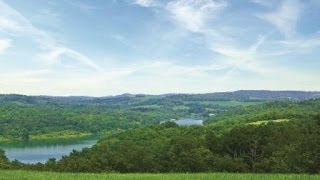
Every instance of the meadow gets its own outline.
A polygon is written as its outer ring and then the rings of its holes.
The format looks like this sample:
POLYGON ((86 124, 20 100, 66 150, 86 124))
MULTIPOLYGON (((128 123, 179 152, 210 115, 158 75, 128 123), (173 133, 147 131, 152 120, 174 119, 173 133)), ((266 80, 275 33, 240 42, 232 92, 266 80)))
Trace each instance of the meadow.
POLYGON ((274 180, 272 179, 281 180, 302 180, 306 179, 311 180, 316 179, 320 179, 320 175, 293 174, 246 174, 224 173, 197 173, 187 174, 183 173, 165 174, 129 174, 107 173, 102 174, 82 173, 64 173, 46 172, 42 172, 24 171, 0 170, 0 179, 17 179, 32 180, 43 179, 50 180, 61 179, 65 180, 72 179, 82 180, 98 179, 121 180, 155 180, 184 180, 188 179, 197 180, 207 179, 240 180, 274 180))

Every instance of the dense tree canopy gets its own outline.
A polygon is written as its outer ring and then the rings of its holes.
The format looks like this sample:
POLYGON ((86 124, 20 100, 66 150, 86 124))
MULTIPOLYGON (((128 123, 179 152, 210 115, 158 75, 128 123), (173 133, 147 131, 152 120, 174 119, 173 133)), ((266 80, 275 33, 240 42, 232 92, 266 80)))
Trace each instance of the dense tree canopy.
POLYGON ((78 151, 74 151, 60 160, 50 159, 44 164, 24 164, 17 161, 10 162, 4 155, 4 151, 0 151, 0 168, 26 169, 52 171, 86 172, 224 172, 305 173, 320 173, 320 99, 314 99, 303 101, 274 101, 261 104, 246 106, 229 106, 218 110, 222 111, 213 116, 208 116, 206 124, 201 126, 178 127, 175 123, 169 122, 158 124, 161 120, 195 113, 208 114, 208 109, 216 105, 206 103, 192 102, 158 101, 152 98, 142 102, 151 101, 156 104, 145 106, 116 104, 123 108, 114 107, 109 104, 46 104, 41 106, 34 102, 30 104, 22 103, 5 103, 0 106, 1 136, 19 136, 26 139, 31 133, 44 133, 52 131, 71 130, 97 132, 105 130, 122 129, 127 131, 119 131, 100 140, 95 146, 78 151), (161 102, 168 106, 164 108, 161 102), (175 106, 169 106, 171 102, 175 106))
MULTIPOLYGON (((289 122, 275 123, 270 123, 258 126, 250 125, 234 128, 230 131, 222 135, 216 135, 211 126, 176 127, 161 125, 132 130, 117 134, 101 140, 91 149, 87 148, 80 151, 75 151, 55 163, 49 160, 44 166, 38 169, 61 171, 84 172, 108 172, 112 171, 121 172, 263 172, 286 173, 320 173, 320 128, 315 118, 311 120, 302 120, 289 122)), ((28 168, 35 168, 34 165, 28 168)))

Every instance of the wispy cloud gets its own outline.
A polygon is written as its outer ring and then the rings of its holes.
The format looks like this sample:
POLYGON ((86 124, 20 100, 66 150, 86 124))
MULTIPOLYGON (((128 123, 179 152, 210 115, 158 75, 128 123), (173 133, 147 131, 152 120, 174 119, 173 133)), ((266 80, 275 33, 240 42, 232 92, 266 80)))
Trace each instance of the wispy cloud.
POLYGON ((129 41, 126 37, 120 34, 114 34, 110 35, 111 38, 121 43, 130 48, 135 49, 137 48, 136 45, 135 45, 129 41))
POLYGON ((7 39, 0 39, 0 55, 4 53, 5 53, 5 52, 11 45, 11 40, 7 39))
POLYGON ((299 19, 302 5, 299 0, 283 0, 282 4, 274 11, 267 13, 259 15, 257 16, 260 18, 270 23, 275 26, 278 30, 286 36, 288 37, 293 35, 296 31, 296 27, 299 19))
POLYGON ((312 50, 315 48, 320 47, 320 35, 317 36, 313 36, 310 38, 297 38, 288 40, 278 41, 279 44, 282 45, 288 49, 289 49, 293 52, 299 52, 300 49, 303 53, 304 52, 307 50, 312 50))
POLYGON ((269 7, 273 6, 277 0, 250 0, 251 2, 256 4, 264 6, 269 7))
MULTIPOLYGON (((254 72, 260 74, 258 67, 259 67, 257 58, 260 58, 258 54, 259 47, 264 44, 268 35, 259 35, 256 42, 248 47, 238 46, 237 37, 230 37, 219 29, 223 29, 224 25, 220 23, 221 27, 215 26, 215 19, 219 19, 219 15, 229 4, 225 1, 201 0, 181 0, 169 2, 165 9, 171 13, 170 19, 178 25, 189 31, 198 33, 204 36, 206 45, 209 50, 224 56, 223 60, 220 61, 219 65, 225 69, 237 69, 254 72)), ((206 71, 206 67, 198 67, 198 70, 206 71)), ((230 72, 225 71, 225 76, 230 76, 230 72)), ((236 33, 236 30, 231 30, 228 34, 236 33)), ((217 70, 216 68, 211 70, 217 70)))
MULTIPOLYGON (((0 1, 0 52, 11 55, 11 47, 24 56, 13 57, 13 61, 0 61, 0 92, 39 94, 74 95, 96 95, 117 94, 126 92, 137 93, 152 93, 157 94, 169 92, 203 92, 233 90, 246 88, 258 89, 294 89, 298 87, 302 89, 315 89, 320 87, 316 82, 319 74, 299 67, 305 63, 290 59, 307 54, 310 58, 314 58, 320 45, 320 35, 315 33, 304 34, 299 31, 299 23, 305 12, 301 6, 305 5, 304 1, 291 0, 248 0, 253 8, 249 10, 238 3, 228 0, 177 0, 173 1, 151 0, 143 0, 103 1, 103 5, 111 5, 113 9, 109 11, 97 11, 100 7, 91 6, 89 1, 79 2, 75 0, 53 1, 55 7, 61 7, 50 11, 50 6, 41 6, 38 13, 33 13, 20 7, 19 11, 7 1, 0 1), (98 21, 90 22, 78 20, 73 21, 79 13, 98 21), (49 25, 56 19, 62 22, 55 28, 49 25), (71 8, 72 12, 60 12, 56 9, 71 8), (37 47, 23 49, 31 43, 37 47), (52 17, 35 19, 36 15, 52 17), (281 62, 293 62, 284 66, 281 62), (6 69, 18 63, 18 67, 6 69), (138 10, 136 6, 145 7, 138 10), (84 52, 79 48, 87 48, 84 52), (47 21, 46 25, 40 21, 47 21), (129 11, 122 12, 123 8, 129 11)), ((310 63, 317 65, 316 59, 310 63)), ((306 63, 305 67, 313 66, 306 63)))
MULTIPOLYGON (((275 11, 263 15, 263 19, 274 25, 287 38, 283 40, 272 40, 271 36, 275 33, 271 28, 268 34, 257 34, 256 41, 249 45, 244 45, 240 42, 244 40, 244 36, 238 36, 237 28, 226 33, 219 30, 221 29, 226 25, 220 21, 217 22, 220 27, 213 25, 212 20, 210 26, 205 22, 213 17, 219 20, 219 13, 225 8, 226 4, 220 4, 217 9, 212 9, 211 13, 207 12, 202 12, 198 17, 196 13, 201 12, 196 4, 187 4, 186 8, 184 4, 178 4, 176 12, 177 16, 172 18, 174 20, 181 26, 192 32, 200 32, 206 39, 207 47, 214 52, 224 56, 221 60, 218 66, 224 67, 224 73, 219 75, 221 79, 228 80, 232 82, 238 81, 238 76, 241 74, 250 73, 254 76, 258 77, 265 82, 269 81, 268 86, 271 87, 284 87, 273 78, 276 75, 281 77, 281 82, 285 81, 288 84, 294 84, 295 81, 303 82, 303 79, 314 79, 313 75, 305 72, 299 72, 286 67, 277 66, 273 63, 269 63, 268 59, 278 59, 277 56, 281 56, 280 52, 284 52, 287 54, 300 52, 318 47, 318 38, 304 38, 296 39, 288 38, 293 36, 296 32, 296 26, 299 19, 301 8, 299 1, 292 2, 287 1, 283 1, 275 11), (265 47, 270 51, 264 51, 265 47), (293 80, 291 77, 297 77, 293 80)), ((199 67, 200 72, 206 72, 206 67, 199 67)), ((273 6, 273 2, 269 4, 264 5, 269 8, 273 6)), ((213 72, 219 72, 219 69, 214 69, 213 72)))
POLYGON ((71 0, 65 0, 65 2, 78 9, 84 12, 88 12, 86 13, 91 12, 97 10, 101 10, 104 8, 97 6, 87 3, 83 2, 85 1, 71 0))
POLYGON ((174 21, 183 27, 192 32, 199 32, 203 30, 205 28, 207 28, 207 22, 215 18, 227 5, 228 4, 224 1, 201 0, 180 0, 176 1, 172 1, 168 3, 166 8, 169 12, 174 21))
POLYGON ((313 51, 320 47, 320 36, 318 35, 314 35, 310 37, 298 37, 281 40, 271 41, 269 42, 271 49, 269 49, 267 55, 272 56, 281 56, 291 54, 305 54, 313 51))
POLYGON ((153 0, 133 0, 133 4, 135 4, 145 7, 149 7, 155 5, 155 1, 153 0))
POLYGON ((95 62, 85 55, 71 48, 67 47, 56 40, 55 38, 45 31, 41 29, 34 26, 29 20, 16 10, 12 8, 0 0, 0 30, 6 31, 6 32, 15 36, 23 36, 31 39, 39 44, 39 48, 41 48, 43 52, 39 53, 36 57, 40 57, 44 58, 38 62, 49 60, 50 62, 49 64, 59 61, 59 57, 63 55, 71 58, 76 61, 83 63, 96 70, 100 70, 99 66, 95 62))
MULTIPOLYGON (((203 42, 208 49, 223 56, 216 65, 221 67, 208 70, 206 66, 198 66, 195 68, 179 67, 177 72, 190 72, 190 70, 195 74, 207 75, 206 71, 214 71, 219 72, 222 68, 224 72, 220 77, 235 79, 238 75, 235 71, 241 71, 254 74, 258 77, 271 77, 277 74, 281 74, 283 78, 289 80, 293 75, 297 76, 297 73, 289 69, 278 67, 274 67, 274 64, 268 63, 267 59, 276 59, 284 53, 286 54, 300 52, 304 49, 310 49, 318 47, 318 42, 317 38, 313 39, 305 38, 296 39, 292 38, 296 32, 296 27, 302 10, 300 0, 292 0, 274 1, 252 0, 251 2, 261 5, 268 9, 271 9, 271 12, 258 14, 258 17, 266 22, 271 24, 287 38, 274 40, 271 37, 276 33, 272 28, 266 33, 254 33, 249 35, 253 37, 256 36, 256 40, 248 45, 241 42, 247 37, 239 36, 238 27, 233 27, 229 28, 220 17, 229 4, 227 1, 209 0, 178 0, 169 2, 163 7, 164 13, 169 13, 169 17, 172 22, 178 26, 190 32, 200 34, 204 37, 205 41, 203 42)), ((242 29, 246 31, 249 29, 242 29)), ((210 64, 206 64, 210 67, 210 64)), ((304 77, 308 75, 304 74, 304 77)))
POLYGON ((83 64, 87 65, 87 66, 93 68, 91 69, 102 71, 102 69, 95 63, 91 59, 79 52, 69 48, 57 46, 51 48, 50 51, 46 51, 45 53, 41 53, 37 55, 37 59, 41 61, 43 61, 48 65, 52 65, 58 62, 60 63, 64 62, 62 60, 63 58, 61 57, 65 56, 83 64))

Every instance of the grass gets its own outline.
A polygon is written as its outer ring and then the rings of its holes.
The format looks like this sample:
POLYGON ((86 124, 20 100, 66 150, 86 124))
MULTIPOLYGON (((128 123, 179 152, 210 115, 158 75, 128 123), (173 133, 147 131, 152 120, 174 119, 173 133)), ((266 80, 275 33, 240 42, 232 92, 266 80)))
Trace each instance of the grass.
MULTIPOLYGON (((51 141, 64 140, 80 138, 89 137, 94 135, 92 133, 88 133, 82 132, 73 131, 65 130, 67 131, 63 131, 48 133, 43 134, 31 135, 29 137, 29 141, 51 141)), ((23 142, 20 137, 6 137, 0 136, 0 144, 10 144, 12 143, 23 142)))
POLYGON ((174 105, 173 110, 177 111, 175 110, 186 110, 190 109, 186 106, 182 105, 178 105, 176 106, 175 107, 174 105))
POLYGON ((229 106, 247 106, 261 104, 265 102, 260 101, 262 102, 256 101, 258 102, 249 102, 233 101, 203 101, 198 103, 201 103, 199 104, 210 105, 214 105, 229 106))
POLYGON ((73 179, 82 180, 99 179, 122 180, 150 180, 181 180, 190 179, 194 180, 211 179, 234 180, 274 180, 302 180, 306 179, 307 180, 320 179, 320 175, 309 175, 301 174, 297 175, 291 174, 245 174, 223 173, 193 173, 187 174, 183 173, 177 174, 178 173, 172 174, 129 174, 107 173, 103 174, 81 173, 65 173, 43 172, 24 171, 8 170, 0 170, 0 180, 5 179, 10 179, 35 180, 39 179, 54 180, 58 180, 62 179, 64 180, 73 179))
POLYGON ((86 133, 74 131, 66 130, 67 131, 62 131, 49 133, 43 134, 34 135, 30 135, 30 139, 35 140, 42 139, 40 140, 51 139, 58 139, 73 138, 89 136, 93 136, 92 135, 91 133, 86 133))
POLYGON ((291 121, 288 119, 278 119, 276 120, 267 120, 259 121, 248 123, 250 125, 258 125, 267 124, 271 122, 274 123, 278 123, 291 121))

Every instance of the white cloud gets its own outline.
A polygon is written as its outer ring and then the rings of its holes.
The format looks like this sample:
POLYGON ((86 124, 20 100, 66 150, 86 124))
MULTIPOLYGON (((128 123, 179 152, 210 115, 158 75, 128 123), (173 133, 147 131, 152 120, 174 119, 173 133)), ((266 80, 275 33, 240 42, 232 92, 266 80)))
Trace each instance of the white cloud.
MULTIPOLYGON (((320 84, 315 84, 317 76, 304 70, 298 71, 273 64, 281 53, 292 53, 315 48, 320 46, 320 40, 319 36, 295 38, 289 36, 294 35, 296 24, 299 18, 300 8, 286 0, 275 11, 259 16, 266 21, 258 25, 264 26, 271 23, 281 32, 287 36, 286 38, 281 37, 277 40, 272 39, 273 32, 265 34, 260 32, 252 32, 245 28, 246 35, 241 37, 237 24, 228 24, 219 16, 229 4, 221 0, 185 0, 165 1, 161 1, 139 0, 133 2, 138 5, 157 9, 157 15, 164 15, 179 28, 169 28, 169 37, 164 37, 165 45, 160 43, 156 47, 162 50, 167 49, 181 48, 177 42, 181 38, 183 42, 189 38, 212 51, 221 54, 204 64, 188 65, 175 59, 167 59, 159 57, 142 60, 132 59, 117 59, 115 64, 108 62, 103 66, 98 66, 94 61, 84 54, 69 47, 58 41, 50 34, 36 27, 20 13, 0 1, 0 32, 5 31, 14 36, 30 37, 42 47, 36 58, 46 64, 39 69, 25 71, 16 69, 6 71, 5 67, 0 67, 0 86, 1 92, 32 94, 70 95, 91 95, 102 96, 108 94, 118 94, 127 92, 136 93, 149 93, 156 94, 177 92, 196 93, 242 89, 245 88, 260 89, 309 89, 320 88, 320 84), (65 63, 64 59, 71 60, 74 64, 65 63), (290 28, 283 27, 282 23, 288 23, 290 28), (276 20, 277 15, 282 20, 276 20), (285 7, 286 3, 291 7, 285 7), (292 17, 288 15, 297 15, 292 17)), ((115 34, 111 37, 128 46, 132 46, 129 41, 129 35, 123 36, 115 34)), ((253 0, 257 3, 263 4, 270 1, 253 0)), ((265 9, 271 8, 271 6, 264 4, 265 9)), ((146 52, 145 57, 153 56, 146 52)))
POLYGON ((249 0, 253 3, 258 4, 263 6, 270 7, 274 4, 275 0, 249 0))
POLYGON ((133 3, 144 7, 148 7, 153 6, 155 2, 153 1, 155 0, 134 0, 133 3))
POLYGON ((204 29, 207 28, 207 24, 211 20, 215 18, 227 5, 228 4, 224 1, 202 0, 179 0, 175 1, 172 1, 168 3, 166 7, 174 21, 183 27, 192 32, 200 32, 204 29))
POLYGON ((287 48, 297 52, 299 49, 304 51, 307 50, 312 50, 317 47, 320 47, 320 36, 316 37, 308 38, 299 39, 299 38, 289 40, 279 41, 279 44, 284 46, 287 47, 287 48))
MULTIPOLYGON (((233 40, 222 32, 223 27, 217 27, 215 20, 219 18, 219 14, 229 5, 224 1, 202 0, 181 0, 169 2, 165 8, 170 14, 169 18, 176 24, 188 31, 198 33, 202 35, 204 39, 204 44, 208 49, 225 56, 219 60, 214 60, 215 64, 207 64, 203 66, 187 67, 183 67, 171 66, 175 68, 167 68, 173 70, 169 72, 177 72, 184 75, 189 74, 200 75, 201 78, 208 76, 208 72, 212 73, 222 71, 224 71, 224 74, 219 74, 219 78, 215 77, 215 79, 225 79, 233 74, 231 72, 233 68, 251 70, 255 68, 248 68, 248 62, 253 63, 254 59, 253 57, 255 52, 251 52, 246 48, 242 48, 236 47, 233 40)), ((252 51, 256 51, 257 48, 252 50, 252 51)))
POLYGON ((88 13, 99 10, 103 10, 103 8, 101 7, 89 4, 90 1, 87 1, 87 4, 85 1, 73 0, 66 0, 65 2, 78 9, 86 13, 88 13))
POLYGON ((103 96, 107 94, 119 94, 127 92, 134 93, 146 93, 157 94, 177 92, 186 93, 202 93, 218 91, 228 91, 246 88, 258 89, 256 88, 266 89, 294 89, 298 87, 301 89, 308 89, 317 87, 313 84, 318 78, 306 73, 302 73, 292 72, 280 67, 274 67, 271 69, 249 62, 244 66, 242 65, 240 71, 238 69, 228 69, 231 67, 222 62, 194 66, 180 65, 173 63, 172 60, 157 60, 149 61, 143 63, 135 64, 129 64, 124 67, 115 66, 106 68, 103 72, 99 71, 92 72, 74 69, 70 69, 68 73, 63 72, 58 72, 48 69, 30 71, 15 71, 6 73, 2 72, 0 75, 0 85, 1 89, 0 93, 48 94, 55 95, 88 95, 103 96), (246 70, 245 67, 250 70, 255 68, 261 73, 249 78, 240 75, 242 70, 246 70), (227 73, 219 74, 220 70, 227 71, 227 73))
POLYGON ((291 54, 301 54, 311 52, 315 50, 320 47, 320 35, 315 35, 317 36, 305 37, 296 37, 283 40, 281 40, 273 41, 269 42, 270 46, 274 48, 270 50, 269 51, 269 55, 277 56, 291 54))
MULTIPOLYGON (((160 6, 164 11, 164 13, 169 12, 169 19, 182 28, 191 32, 195 32, 203 35, 205 45, 211 50, 224 56, 212 69, 211 63, 204 66, 188 67, 183 67, 172 64, 163 69, 167 69, 166 74, 170 74, 173 77, 184 76, 188 76, 188 74, 199 75, 199 77, 204 78, 209 75, 207 72, 217 72, 221 70, 225 72, 221 79, 229 78, 234 79, 237 75, 233 72, 240 71, 257 75, 255 76, 271 77, 277 74, 283 74, 283 78, 291 78, 282 72, 293 75, 290 70, 281 68, 275 68, 274 64, 266 63, 268 58, 276 59, 280 52, 284 52, 292 53, 293 49, 297 50, 297 41, 272 41, 272 35, 274 35, 274 31, 261 35, 251 34, 257 36, 257 40, 250 45, 243 45, 243 36, 239 36, 238 29, 233 28, 227 28, 229 32, 225 32, 226 26, 219 16, 229 4, 225 1, 205 0, 178 0, 176 1, 169 1, 164 7, 160 6), (272 46, 271 51, 265 51, 264 48, 272 46)), ((288 1, 290 0, 284 0, 276 10, 269 13, 260 15, 259 17, 272 24, 282 33, 287 37, 294 35, 296 27, 301 9, 299 0, 288 1)), ((274 8, 279 2, 274 0, 252 0, 251 2, 259 4, 267 8, 274 8)), ((316 47, 318 41, 314 40, 312 42, 308 41, 304 41, 299 47, 308 46, 307 48, 316 47)), ((154 72, 158 72, 161 70, 148 67, 154 72)))
POLYGON ((96 70, 103 70, 90 59, 84 55, 72 49, 64 47, 60 47, 58 46, 50 49, 50 51, 45 51, 47 52, 38 54, 37 58, 39 61, 43 61, 48 65, 52 65, 58 62, 60 63, 63 61, 61 60, 63 56, 70 58, 75 61, 86 65, 96 70))
MULTIPOLYGON (((29 38, 39 44, 39 48, 41 48, 44 52, 39 53, 36 57, 42 57, 44 61, 49 60, 49 65, 59 61, 59 57, 63 55, 67 56, 77 61, 87 65, 87 66, 96 70, 100 70, 99 66, 91 59, 85 55, 69 47, 67 47, 56 40, 55 38, 45 31, 41 29, 36 27, 26 18, 16 10, 12 8, 6 4, 0 0, 0 30, 4 31, 13 36, 21 36, 29 38)), ((43 63, 48 64, 48 61, 43 63)))
POLYGON ((11 40, 5 39, 0 39, 0 55, 5 53, 6 50, 10 47, 11 47, 11 40))
MULTIPOLYGON (((221 29, 225 29, 222 23, 218 24, 222 27, 217 28, 212 22, 215 18, 219 19, 218 15, 229 5, 224 1, 200 0, 201 1, 193 0, 181 0, 177 1, 171 1, 167 6, 167 10, 172 14, 171 19, 179 25, 192 32, 196 32, 202 34, 204 37, 207 48, 224 56, 221 61, 217 65, 221 67, 221 69, 233 69, 242 70, 259 74, 263 74, 270 69, 267 67, 262 67, 259 63, 258 59, 261 59, 260 55, 258 51, 261 45, 265 44, 266 40, 270 33, 258 36, 258 40, 248 47, 243 47, 236 38, 226 35, 226 33, 221 31, 221 29)), ((237 30, 229 29, 229 34, 233 35, 237 30)), ((205 66, 197 69, 200 70, 206 71, 205 66)), ((230 76, 229 71, 225 71, 225 76, 230 76)), ((219 71, 219 68, 213 69, 210 71, 219 71)))
POLYGON ((278 30, 286 36, 288 37, 293 35, 296 31, 296 27, 300 16, 301 11, 301 7, 302 5, 299 0, 283 0, 282 4, 276 10, 266 14, 258 15, 258 17, 270 23, 275 26, 278 30))

